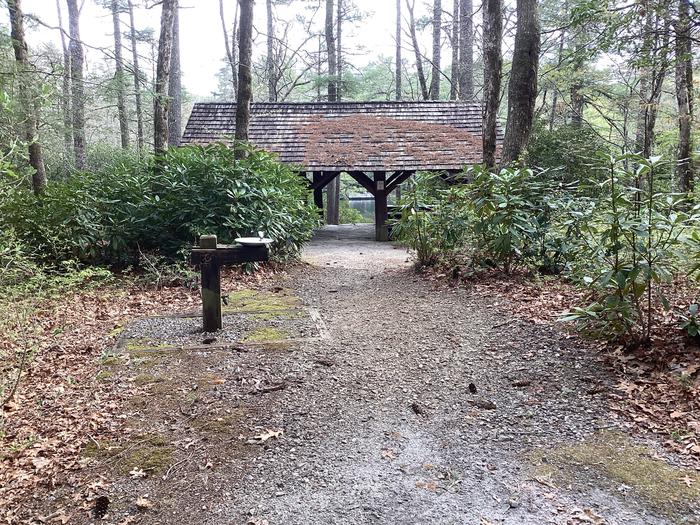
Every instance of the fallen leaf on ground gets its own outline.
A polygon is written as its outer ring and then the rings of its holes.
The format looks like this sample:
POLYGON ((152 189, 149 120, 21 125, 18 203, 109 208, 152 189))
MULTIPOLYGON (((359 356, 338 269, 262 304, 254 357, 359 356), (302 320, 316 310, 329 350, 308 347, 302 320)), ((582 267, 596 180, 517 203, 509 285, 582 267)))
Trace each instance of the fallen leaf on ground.
POLYGON ((130 476, 135 479, 141 478, 145 478, 147 475, 145 471, 137 467, 134 467, 129 473, 130 476))
POLYGON ((154 505, 151 501, 144 497, 141 496, 136 499, 136 505, 139 510, 143 510, 143 511, 151 509, 154 505))
POLYGON ((254 436, 248 440, 248 443, 253 444, 259 444, 264 443, 273 438, 278 439, 283 433, 283 429, 277 430, 273 430, 269 429, 264 432, 258 435, 254 436))

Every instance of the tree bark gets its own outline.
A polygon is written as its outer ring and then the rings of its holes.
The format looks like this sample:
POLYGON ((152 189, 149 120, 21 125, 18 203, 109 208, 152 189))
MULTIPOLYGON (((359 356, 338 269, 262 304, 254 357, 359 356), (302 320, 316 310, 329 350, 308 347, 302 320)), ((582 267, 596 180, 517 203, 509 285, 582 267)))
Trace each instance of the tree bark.
POLYGON ((458 98, 459 90, 459 51, 460 29, 460 23, 459 8, 460 4, 459 0, 453 0, 453 6, 451 38, 450 37, 452 54, 450 84, 450 100, 455 100, 458 98))
POLYGON ((128 0, 128 5, 130 25, 130 37, 132 49, 132 61, 133 73, 134 91, 137 122, 137 142, 139 153, 144 149, 144 124, 141 92, 140 81, 141 83, 140 74, 141 75, 139 66, 136 34, 133 5, 132 0, 128 0))
POLYGON ((529 141, 534 115, 535 104, 537 96, 537 81, 540 41, 540 31, 536 0, 517 0, 517 23, 513 58, 509 88, 508 113, 504 143, 502 164, 507 164, 513 161, 517 160, 529 141))
POLYGON ((337 56, 336 43, 334 35, 334 0, 326 0, 325 32, 326 48, 328 64, 328 102, 337 102, 337 56))
POLYGON ((691 192, 694 188, 694 168, 692 160, 692 140, 691 133, 693 118, 692 95, 692 44, 690 36, 690 27, 689 0, 678 0, 678 16, 676 28, 675 59, 675 72, 676 96, 678 107, 678 116, 679 138, 677 161, 677 176, 680 189, 684 192, 691 192))
POLYGON ((401 0, 396 0, 396 43, 395 76, 395 96, 397 101, 402 99, 402 51, 401 47, 402 43, 402 31, 401 8, 401 0))
POLYGON ((337 0, 337 43, 336 47, 337 51, 337 86, 336 101, 339 102, 342 100, 342 94, 343 88, 342 84, 343 72, 342 35, 342 26, 343 16, 342 12, 343 0, 337 0))
POLYGON ((459 17, 460 15, 459 58, 459 96, 460 100, 468 100, 474 98, 473 71, 473 48, 474 44, 473 15, 473 4, 472 0, 460 0, 459 17))
POLYGON ((171 70, 171 62, 173 43, 173 32, 175 12, 177 8, 177 0, 163 0, 162 4, 160 33, 157 58, 154 100, 154 153, 161 154, 167 150, 168 142, 168 115, 170 104, 168 93, 169 82, 171 70))
POLYGON ((417 73, 423 99, 427 101, 430 97, 430 93, 428 90, 423 64, 422 57, 417 37, 414 13, 415 0, 406 0, 406 4, 409 15, 409 30, 415 55, 417 73))
POLYGON ((501 48, 502 36, 502 0, 483 0, 483 44, 484 66, 484 109, 482 146, 483 152, 483 163, 490 169, 494 168, 496 163, 497 129, 497 119, 500 96, 502 60, 501 48))
POLYGON ((67 0, 69 23, 69 32, 70 36, 69 49, 71 57, 72 110, 73 143, 75 159, 75 164, 78 169, 84 169, 86 165, 85 113, 84 79, 83 75, 84 63, 84 54, 80 37, 79 22, 80 13, 76 0, 67 0))
MULTIPOLYGON (((239 49, 237 105, 236 110, 235 133, 236 142, 247 142, 249 137, 250 115, 252 96, 252 46, 253 30, 254 0, 239 0, 240 8, 239 49)), ((238 159, 245 157, 245 151, 237 147, 235 154, 238 159)))
POLYGON ((120 20, 120 9, 118 0, 112 0, 111 7, 113 21, 115 56, 115 77, 117 88, 117 102, 118 118, 120 126, 120 131, 121 145, 123 149, 129 149, 129 136, 128 117, 126 108, 125 93, 124 72, 122 52, 121 25, 120 20))
POLYGON ((64 32, 62 14, 60 0, 56 0, 59 31, 61 40, 63 60, 63 68, 61 88, 61 106, 63 121, 63 134, 65 153, 68 158, 72 156, 73 150, 72 116, 71 111, 71 86, 70 79, 71 75, 70 66, 70 56, 64 32))
POLYGON ((46 187, 46 175, 44 166, 42 150, 38 135, 38 117, 36 107, 32 95, 32 84, 31 79, 27 78, 31 70, 31 66, 28 56, 28 49, 25 37, 21 0, 8 0, 8 6, 10 18, 12 43, 16 62, 18 67, 19 91, 25 129, 25 139, 27 144, 30 164, 34 171, 32 175, 32 186, 35 194, 40 195, 46 187))
POLYGON ((227 60, 231 69, 233 94, 237 94, 238 85, 237 78, 237 73, 236 60, 238 31, 237 30, 238 8, 238 1, 235 2, 235 9, 234 20, 232 30, 231 40, 229 41, 228 32, 226 26, 224 7, 224 0, 219 0, 220 16, 224 39, 227 60))
POLYGON ((180 44, 179 9, 175 9, 173 24, 173 42, 171 58, 171 70, 169 78, 169 85, 168 89, 170 104, 168 115, 168 146, 179 146, 182 134, 182 96, 181 73, 180 44))
POLYGON ((267 52, 266 67, 268 90, 268 99, 271 103, 277 101, 277 94, 276 77, 274 53, 274 25, 272 0, 266 0, 267 18, 267 52))
POLYGON ((430 93, 430 100, 439 100, 440 96, 441 70, 441 44, 442 22, 442 15, 441 0, 434 0, 433 7, 433 13, 432 58, 432 67, 430 93))

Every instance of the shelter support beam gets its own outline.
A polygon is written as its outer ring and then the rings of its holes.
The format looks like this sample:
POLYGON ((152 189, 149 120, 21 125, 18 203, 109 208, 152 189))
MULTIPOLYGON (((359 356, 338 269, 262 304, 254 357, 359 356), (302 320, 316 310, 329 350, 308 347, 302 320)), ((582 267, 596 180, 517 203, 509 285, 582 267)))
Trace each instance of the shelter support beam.
POLYGON ((323 189, 320 185, 322 175, 318 173, 313 173, 313 180, 312 184, 314 199, 314 203, 319 210, 323 210, 324 206, 323 201, 323 189))
POLYGON ((375 208, 375 232, 377 241, 388 241, 389 239, 387 220, 388 220, 388 209, 386 179, 386 172, 374 172, 374 186, 375 208))
POLYGON ((387 181, 387 195, 394 191, 397 187, 408 179, 415 172, 407 171, 402 171, 404 172, 398 171, 400 172, 395 172, 393 176, 387 181))

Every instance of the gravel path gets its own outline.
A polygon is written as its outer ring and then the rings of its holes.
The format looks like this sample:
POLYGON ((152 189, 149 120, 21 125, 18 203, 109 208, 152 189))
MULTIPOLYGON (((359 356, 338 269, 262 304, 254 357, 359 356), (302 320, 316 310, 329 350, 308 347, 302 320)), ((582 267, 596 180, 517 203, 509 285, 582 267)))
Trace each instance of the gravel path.
MULTIPOLYGON (((673 495, 662 492, 660 501, 642 497, 656 494, 648 487, 636 490, 632 463, 647 464, 645 458, 611 468, 628 453, 617 445, 627 439, 605 404, 612 381, 595 357, 560 331, 512 319, 502 299, 478 297, 465 290, 439 288, 412 273, 406 252, 388 243, 374 243, 367 227, 325 229, 305 250, 306 264, 295 269, 283 284, 322 317, 323 336, 292 342, 289 347, 273 351, 263 347, 236 354, 190 353, 167 362, 165 373, 191 375, 198 369, 227 380, 200 394, 198 414, 227 414, 225 432, 203 434, 194 427, 202 416, 182 418, 183 409, 154 408, 151 413, 137 412, 144 422, 160 418, 188 449, 163 477, 123 481, 121 502, 147 492, 158 504, 157 511, 141 514, 138 523, 184 523, 241 525, 416 524, 633 524, 700 523, 700 516, 689 502, 664 505, 673 495), (245 440, 271 430, 284 433, 250 446, 245 440), (284 385, 280 389, 258 390, 260 385, 284 385), (598 449, 585 443, 613 442, 598 449)), ((680 472, 671 471, 671 484, 679 485, 680 472)))
MULTIPOLYGON (((438 291, 408 271, 405 253, 391 245, 362 240, 362 228, 349 242, 335 239, 344 232, 326 232, 307 248, 306 257, 313 265, 295 273, 293 283, 304 302, 321 310, 330 338, 299 348, 278 374, 303 376, 303 384, 267 400, 270 422, 284 428, 284 436, 257 458, 235 495, 219 511, 233 522, 284 524, 414 524, 672 523, 649 513, 638 501, 621 499, 626 489, 587 481, 584 469, 570 487, 560 488, 546 478, 537 481, 531 458, 566 443, 574 443, 611 426, 600 391, 607 379, 589 354, 569 344, 558 331, 504 319, 502 306, 460 290, 438 291), (476 387, 476 394, 469 393, 470 382, 476 387)), ((694 522, 688 515, 677 522, 694 522)))

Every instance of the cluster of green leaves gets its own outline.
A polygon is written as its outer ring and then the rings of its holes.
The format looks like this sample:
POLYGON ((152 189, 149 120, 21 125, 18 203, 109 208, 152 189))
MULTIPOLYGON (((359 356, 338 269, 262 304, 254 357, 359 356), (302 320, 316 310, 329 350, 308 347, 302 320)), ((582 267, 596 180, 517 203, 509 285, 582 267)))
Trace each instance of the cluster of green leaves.
POLYGON ((581 330, 611 339, 622 338, 629 342, 647 343, 652 335, 655 311, 659 304, 668 309, 669 304, 661 285, 670 282, 682 268, 684 240, 698 223, 699 217, 689 210, 683 196, 657 190, 655 173, 661 164, 660 158, 645 159, 635 155, 610 156, 606 176, 598 183, 600 195, 580 222, 580 240, 572 276, 581 279, 594 293, 595 299, 588 307, 574 309, 564 319, 576 322, 581 330))
POLYGON ((132 159, 112 164, 106 172, 76 173, 62 181, 53 181, 42 196, 35 196, 26 188, 5 180, 0 181, 0 228, 14 230, 16 236, 36 260, 52 263, 69 260, 122 266, 137 263, 143 252, 155 252, 172 259, 182 258, 183 252, 195 242, 201 234, 216 234, 222 243, 232 242, 236 237, 262 231, 274 240, 273 253, 278 259, 293 256, 310 237, 318 222, 318 213, 309 203, 307 186, 298 175, 264 151, 250 148, 243 160, 235 159, 233 150, 222 143, 205 147, 193 146, 171 149, 163 157, 141 161, 132 159))
MULTIPOLYGON (((517 268, 535 269, 542 273, 563 273, 574 282, 590 289, 594 300, 586 307, 576 308, 563 317, 584 332, 629 343, 642 343, 650 340, 659 306, 669 308, 662 287, 680 273, 700 276, 700 206, 693 209, 683 196, 660 190, 654 175, 664 168, 659 158, 645 159, 634 154, 607 158, 607 167, 601 172, 589 172, 591 180, 585 184, 566 184, 553 171, 513 167, 494 172, 478 167, 468 170, 465 183, 436 188, 433 178, 427 185, 423 179, 405 195, 401 217, 393 228, 395 237, 416 251, 420 267, 442 263, 453 266, 468 264, 475 270, 486 267, 499 269, 507 273, 517 268)), ((692 336, 698 325, 697 307, 692 306, 683 328, 692 336)))

